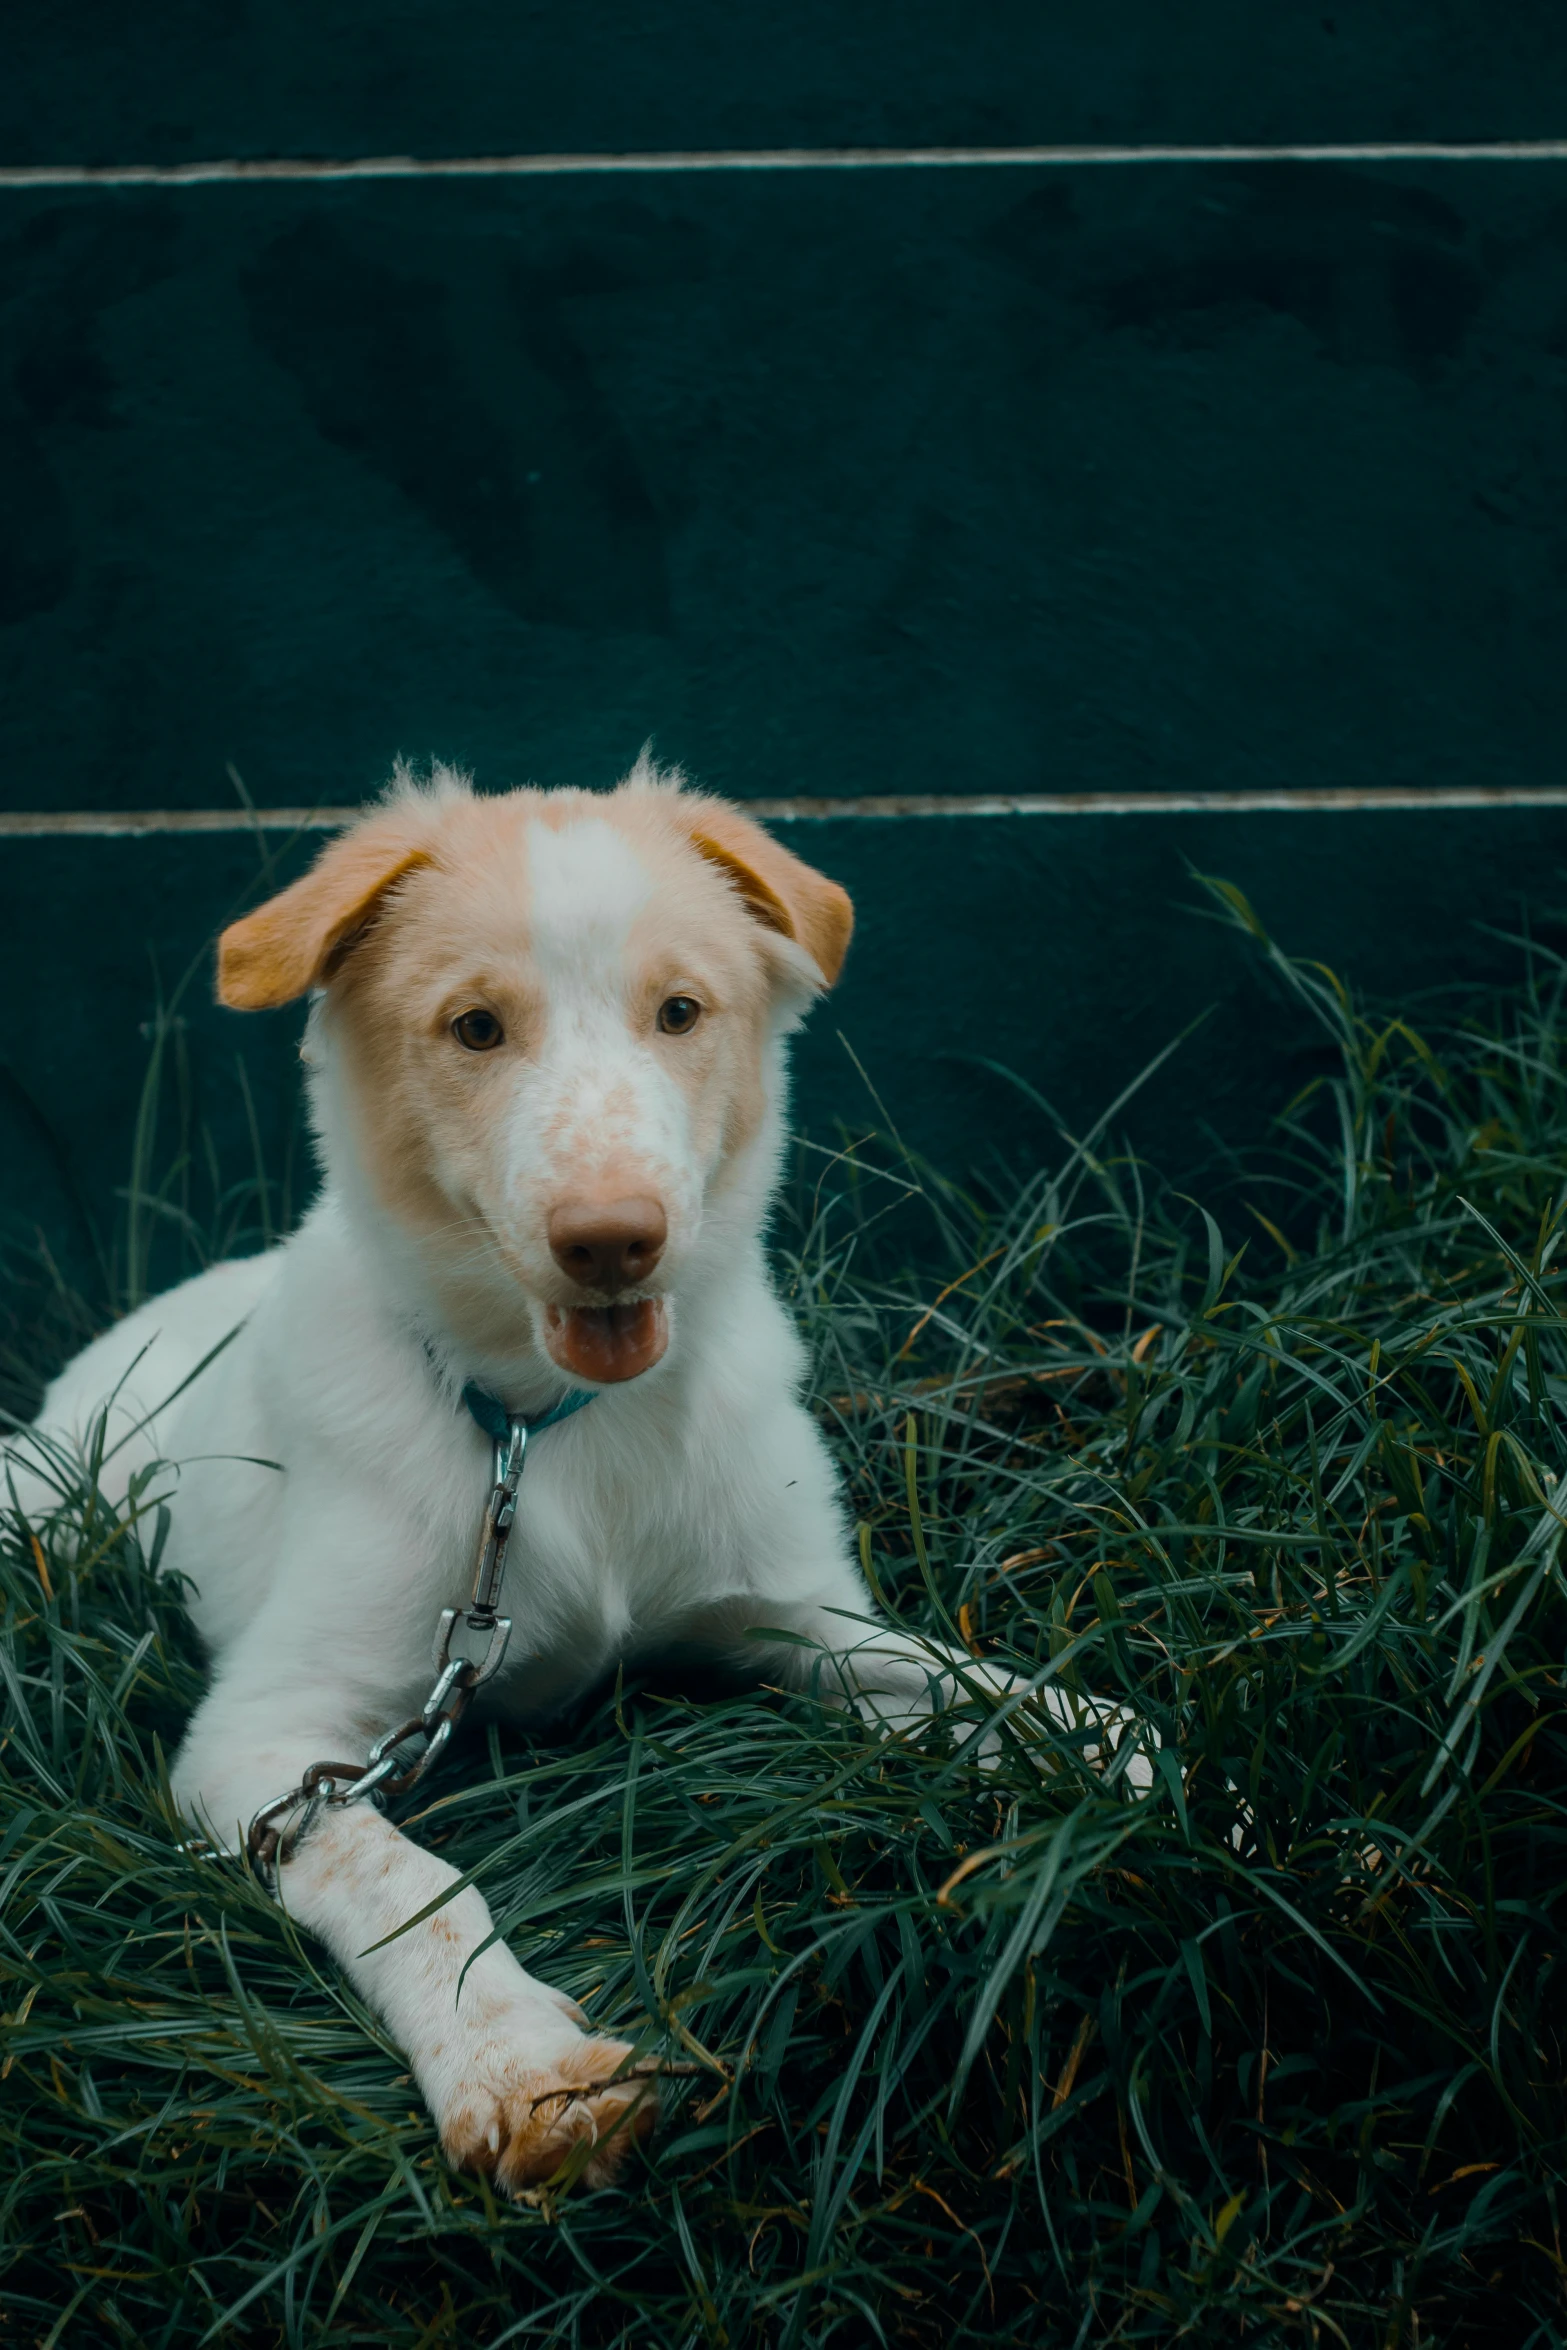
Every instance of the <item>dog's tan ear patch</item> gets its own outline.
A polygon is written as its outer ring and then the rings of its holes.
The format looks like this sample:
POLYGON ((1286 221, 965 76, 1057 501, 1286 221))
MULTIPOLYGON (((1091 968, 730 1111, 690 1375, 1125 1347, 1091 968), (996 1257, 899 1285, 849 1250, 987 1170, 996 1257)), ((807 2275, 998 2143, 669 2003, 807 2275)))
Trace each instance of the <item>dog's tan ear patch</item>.
POLYGON ((378 899, 405 872, 428 861, 428 850, 410 835, 408 824, 369 821, 330 846, 300 880, 224 931, 219 941, 217 991, 219 1003, 240 1010, 276 1008, 296 999, 328 978, 337 955, 372 917, 378 899))
POLYGON ((754 915, 764 924, 801 945, 816 964, 828 987, 837 982, 852 935, 855 914, 846 891, 780 846, 762 827, 722 802, 694 800, 686 804, 693 844, 702 856, 725 871, 754 915))

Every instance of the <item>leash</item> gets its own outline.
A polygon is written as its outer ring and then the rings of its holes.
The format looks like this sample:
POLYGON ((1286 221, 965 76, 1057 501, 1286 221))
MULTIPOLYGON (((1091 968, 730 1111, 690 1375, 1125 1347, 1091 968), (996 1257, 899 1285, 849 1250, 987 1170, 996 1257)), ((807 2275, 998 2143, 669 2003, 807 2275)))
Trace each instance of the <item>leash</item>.
POLYGON ((247 1830, 245 1855, 260 1874, 273 1876, 325 1807, 400 1796, 424 1776, 448 1743, 473 1696, 501 1667, 511 1631, 511 1618, 498 1613, 528 1442, 594 1401, 594 1391, 574 1390, 548 1412, 532 1418, 509 1413, 500 1399, 471 1381, 462 1389, 462 1403, 492 1443, 491 1489, 480 1536, 471 1597, 465 1609, 445 1607, 438 1618, 434 1646, 435 1681, 420 1712, 377 1739, 363 1764, 320 1761, 309 1766, 296 1786, 258 1809, 247 1830), (485 1644, 477 1658, 453 1655, 451 1645, 459 1621, 485 1644), (302 1815, 291 1829, 277 1824, 295 1810, 302 1815))

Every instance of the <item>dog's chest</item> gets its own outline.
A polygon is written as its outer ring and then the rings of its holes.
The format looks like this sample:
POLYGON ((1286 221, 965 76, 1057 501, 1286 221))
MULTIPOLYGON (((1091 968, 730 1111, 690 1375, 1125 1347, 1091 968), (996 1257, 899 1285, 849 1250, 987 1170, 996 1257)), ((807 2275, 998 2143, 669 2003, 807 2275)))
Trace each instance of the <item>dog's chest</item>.
POLYGON ((735 1545, 721 1497, 687 1490, 685 1479, 606 1477, 601 1473, 541 1477, 524 1492, 508 1554, 503 1608, 514 1626, 496 1697, 510 1712, 528 1716, 553 1714, 613 1670, 622 1659, 660 1654, 677 1641, 682 1626, 731 1579, 730 1555, 735 1545))

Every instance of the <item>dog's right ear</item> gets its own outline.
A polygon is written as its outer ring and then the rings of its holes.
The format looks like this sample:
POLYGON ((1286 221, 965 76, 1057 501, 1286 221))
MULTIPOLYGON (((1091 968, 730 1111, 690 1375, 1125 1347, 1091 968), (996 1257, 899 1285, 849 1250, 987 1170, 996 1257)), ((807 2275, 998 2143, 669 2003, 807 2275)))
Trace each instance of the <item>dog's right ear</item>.
POLYGON ((403 816, 389 815, 361 823, 325 850, 307 875, 223 932, 219 941, 217 995, 223 1006, 243 1010, 273 1008, 289 1003, 327 981, 359 934, 369 925, 385 892, 408 870, 428 861, 428 849, 403 816))

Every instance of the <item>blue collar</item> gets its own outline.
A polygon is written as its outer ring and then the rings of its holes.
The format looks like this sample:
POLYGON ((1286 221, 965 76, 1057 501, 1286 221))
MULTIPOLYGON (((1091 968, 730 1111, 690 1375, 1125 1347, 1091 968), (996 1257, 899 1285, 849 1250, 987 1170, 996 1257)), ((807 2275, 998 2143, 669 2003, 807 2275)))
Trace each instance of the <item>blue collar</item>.
MULTIPOLYGON (((461 1399, 474 1421, 495 1444, 507 1444, 513 1417, 499 1398, 472 1381, 463 1386, 461 1399)), ((594 1400, 596 1390, 573 1390, 548 1411, 531 1419, 518 1414, 529 1437, 533 1436, 564 1420, 594 1400)))

